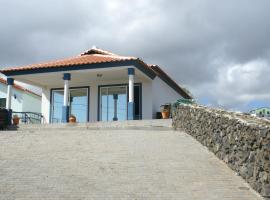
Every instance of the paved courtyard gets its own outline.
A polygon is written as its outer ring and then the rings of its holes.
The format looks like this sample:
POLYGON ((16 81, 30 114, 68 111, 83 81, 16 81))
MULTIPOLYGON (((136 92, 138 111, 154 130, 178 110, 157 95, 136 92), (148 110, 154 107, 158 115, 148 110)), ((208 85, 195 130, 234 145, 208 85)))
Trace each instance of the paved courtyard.
POLYGON ((134 200, 156 200, 160 199, 189 200, 256 200, 261 198, 238 176, 204 147, 188 135, 182 132, 176 132, 169 130, 131 129, 78 130, 74 129, 44 130, 35 131, 31 130, 19 132, 0 132, 0 200, 58 200, 97 199, 108 200, 112 199, 119 200, 123 199, 134 200))

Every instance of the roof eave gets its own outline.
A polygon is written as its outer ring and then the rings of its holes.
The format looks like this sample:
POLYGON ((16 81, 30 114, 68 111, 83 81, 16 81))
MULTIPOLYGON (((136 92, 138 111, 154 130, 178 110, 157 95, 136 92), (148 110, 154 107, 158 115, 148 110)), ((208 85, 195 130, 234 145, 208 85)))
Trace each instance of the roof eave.
POLYGON ((150 67, 155 71, 156 71, 157 76, 166 83, 179 94, 186 99, 192 99, 194 98, 190 95, 180 86, 167 74, 158 66, 157 65, 154 65, 150 67))
POLYGON ((134 66, 147 75, 150 79, 154 79, 156 76, 152 69, 147 66, 144 62, 139 59, 136 59, 132 60, 118 61, 102 63, 85 64, 81 65, 61 66, 42 67, 34 69, 25 69, 19 70, 21 69, 11 70, 8 69, 4 70, 0 70, 1 73, 7 76, 17 76, 22 75, 37 74, 44 73, 61 72, 79 70, 95 69, 102 68, 118 67, 125 66, 134 66))

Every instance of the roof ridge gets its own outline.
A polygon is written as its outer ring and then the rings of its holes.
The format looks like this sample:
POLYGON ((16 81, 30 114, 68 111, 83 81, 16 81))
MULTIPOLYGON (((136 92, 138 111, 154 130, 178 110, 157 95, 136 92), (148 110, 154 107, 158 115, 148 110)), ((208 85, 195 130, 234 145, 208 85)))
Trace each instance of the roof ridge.
POLYGON ((101 49, 94 46, 92 48, 80 54, 82 56, 92 54, 96 54, 111 55, 116 55, 118 54, 113 53, 112 52, 101 49))
MULTIPOLYGON (((126 59, 124 58, 129 59, 139 59, 139 58, 131 56, 124 56, 113 54, 115 55, 108 55, 94 54, 95 56, 106 57, 115 58, 119 58, 126 59)), ((92 56, 90 55, 85 55, 88 56, 92 56)))

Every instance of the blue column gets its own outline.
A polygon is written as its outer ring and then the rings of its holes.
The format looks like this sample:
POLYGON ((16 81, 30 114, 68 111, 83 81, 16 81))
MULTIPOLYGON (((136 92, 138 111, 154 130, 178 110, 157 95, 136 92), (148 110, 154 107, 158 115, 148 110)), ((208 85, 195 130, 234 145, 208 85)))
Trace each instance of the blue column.
POLYGON ((134 115, 135 117, 134 112, 134 102, 128 102, 128 120, 134 120, 134 115))
POLYGON ((135 108, 134 110, 134 78, 135 72, 134 68, 128 68, 129 85, 129 93, 128 110, 128 120, 134 120, 135 113, 134 112, 135 108))
POLYGON ((114 94, 113 96, 114 102, 114 116, 113 121, 117 121, 118 120, 117 113, 117 106, 118 94, 114 94))
POLYGON ((14 79, 12 78, 7 78, 7 84, 10 85, 14 85, 14 79))
POLYGON ((12 99, 12 87, 14 84, 14 79, 12 78, 7 78, 7 93, 6 104, 6 108, 8 112, 8 125, 11 125, 12 123, 12 111, 11 107, 12 99))
POLYGON ((68 100, 69 96, 69 81, 71 80, 71 76, 70 73, 65 73, 63 74, 64 86, 64 103, 62 109, 62 122, 65 123, 69 121, 69 98, 68 100))

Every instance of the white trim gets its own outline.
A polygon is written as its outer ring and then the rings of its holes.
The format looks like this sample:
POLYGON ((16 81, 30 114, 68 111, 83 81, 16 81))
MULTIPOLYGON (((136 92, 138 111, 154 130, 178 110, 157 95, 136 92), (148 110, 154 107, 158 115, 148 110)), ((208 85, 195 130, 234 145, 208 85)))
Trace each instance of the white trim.
POLYGON ((129 102, 134 102, 134 75, 129 75, 129 102))
POLYGON ((9 109, 7 110, 11 109, 11 105, 12 91, 12 85, 7 85, 7 94, 6 105, 6 109, 9 109))
POLYGON ((63 106, 68 106, 69 104, 69 80, 65 80, 64 83, 64 97, 63 106))

